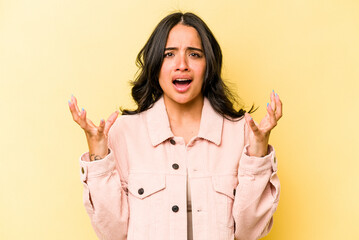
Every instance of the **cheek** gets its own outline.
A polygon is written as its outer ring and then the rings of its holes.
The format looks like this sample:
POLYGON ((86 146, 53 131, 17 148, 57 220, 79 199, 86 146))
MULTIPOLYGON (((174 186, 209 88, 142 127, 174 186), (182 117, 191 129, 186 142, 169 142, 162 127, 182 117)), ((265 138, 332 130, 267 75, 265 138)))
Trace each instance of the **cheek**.
POLYGON ((197 67, 197 74, 202 77, 204 78, 206 71, 206 65, 204 64, 200 65, 197 67))
POLYGON ((159 77, 166 78, 168 77, 171 72, 171 68, 170 64, 166 63, 163 63, 161 67, 160 74, 159 72, 159 77))
POLYGON ((170 77, 169 73, 165 68, 161 68, 161 70, 159 74, 159 84, 162 90, 162 91, 167 88, 168 88, 169 84, 173 84, 171 83, 173 82, 169 81, 170 77))
POLYGON ((161 82, 161 78, 162 80, 166 75, 166 65, 164 64, 162 64, 159 74, 159 78, 161 82))
POLYGON ((165 86, 165 81, 162 74, 162 77, 160 73, 159 80, 159 84, 162 90, 164 89, 166 85, 165 86))

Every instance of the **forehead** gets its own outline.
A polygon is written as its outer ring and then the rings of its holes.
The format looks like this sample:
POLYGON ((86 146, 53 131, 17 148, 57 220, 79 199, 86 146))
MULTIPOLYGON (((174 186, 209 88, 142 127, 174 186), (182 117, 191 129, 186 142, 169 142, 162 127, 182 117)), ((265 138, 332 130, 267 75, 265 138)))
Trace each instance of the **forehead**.
POLYGON ((168 47, 191 47, 202 48, 201 38, 200 37, 196 29, 192 27, 181 24, 178 24, 172 28, 169 33, 166 45, 166 49, 168 47))

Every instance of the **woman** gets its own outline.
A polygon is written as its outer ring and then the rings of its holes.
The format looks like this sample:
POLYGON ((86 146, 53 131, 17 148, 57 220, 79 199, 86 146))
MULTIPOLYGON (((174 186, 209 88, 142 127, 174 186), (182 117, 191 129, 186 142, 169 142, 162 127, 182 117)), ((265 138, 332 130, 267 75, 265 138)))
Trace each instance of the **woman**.
POLYGON ((267 234, 272 226, 274 213, 279 199, 279 181, 276 173, 277 167, 274 149, 268 143, 270 132, 282 115, 282 104, 277 94, 271 93, 271 103, 267 105, 267 114, 258 126, 245 110, 235 111, 230 93, 221 78, 222 56, 220 48, 212 33, 203 21, 192 13, 175 13, 166 17, 160 22, 139 54, 137 59, 141 71, 136 80, 132 89, 132 95, 138 106, 134 111, 124 110, 123 115, 118 118, 118 110, 97 126, 87 119, 85 110, 79 111, 76 98, 72 96, 69 106, 74 120, 84 129, 89 147, 89 152, 81 156, 81 176, 84 186, 84 203, 96 233, 100 239, 217 239, 257 239, 267 234))

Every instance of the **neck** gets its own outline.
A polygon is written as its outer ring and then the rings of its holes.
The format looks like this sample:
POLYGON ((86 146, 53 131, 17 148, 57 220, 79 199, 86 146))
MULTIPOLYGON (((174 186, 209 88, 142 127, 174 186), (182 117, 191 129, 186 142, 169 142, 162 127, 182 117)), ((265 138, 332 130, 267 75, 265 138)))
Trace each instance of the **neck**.
POLYGON ((185 104, 181 104, 173 101, 164 95, 164 102, 165 104, 168 117, 171 123, 184 124, 195 121, 198 122, 201 120, 201 116, 203 105, 204 98, 201 96, 197 97, 197 98, 190 102, 185 104))

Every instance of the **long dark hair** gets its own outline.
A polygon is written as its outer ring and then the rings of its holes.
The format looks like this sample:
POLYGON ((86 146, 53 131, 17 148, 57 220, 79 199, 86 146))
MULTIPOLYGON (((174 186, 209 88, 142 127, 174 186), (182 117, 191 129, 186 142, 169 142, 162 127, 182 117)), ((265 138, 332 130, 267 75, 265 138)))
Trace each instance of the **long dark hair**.
MULTIPOLYGON (((156 101, 162 96, 163 92, 159 84, 159 74, 163 61, 165 48, 168 36, 171 29, 178 24, 182 24, 196 29, 201 39, 206 61, 206 70, 202 90, 203 97, 207 97, 214 110, 224 117, 230 120, 241 119, 245 113, 245 109, 235 110, 234 105, 237 101, 235 95, 231 93, 229 89, 224 83, 221 77, 222 63, 222 53, 219 45, 211 31, 205 23, 199 17, 192 13, 187 13, 177 12, 167 16, 158 24, 145 45, 137 55, 136 64, 139 68, 139 73, 136 78, 132 83, 132 96, 138 107, 136 110, 122 110, 122 115, 130 115, 139 113, 151 108, 156 101)), ((249 111, 249 113, 253 112, 253 105, 249 111)))

